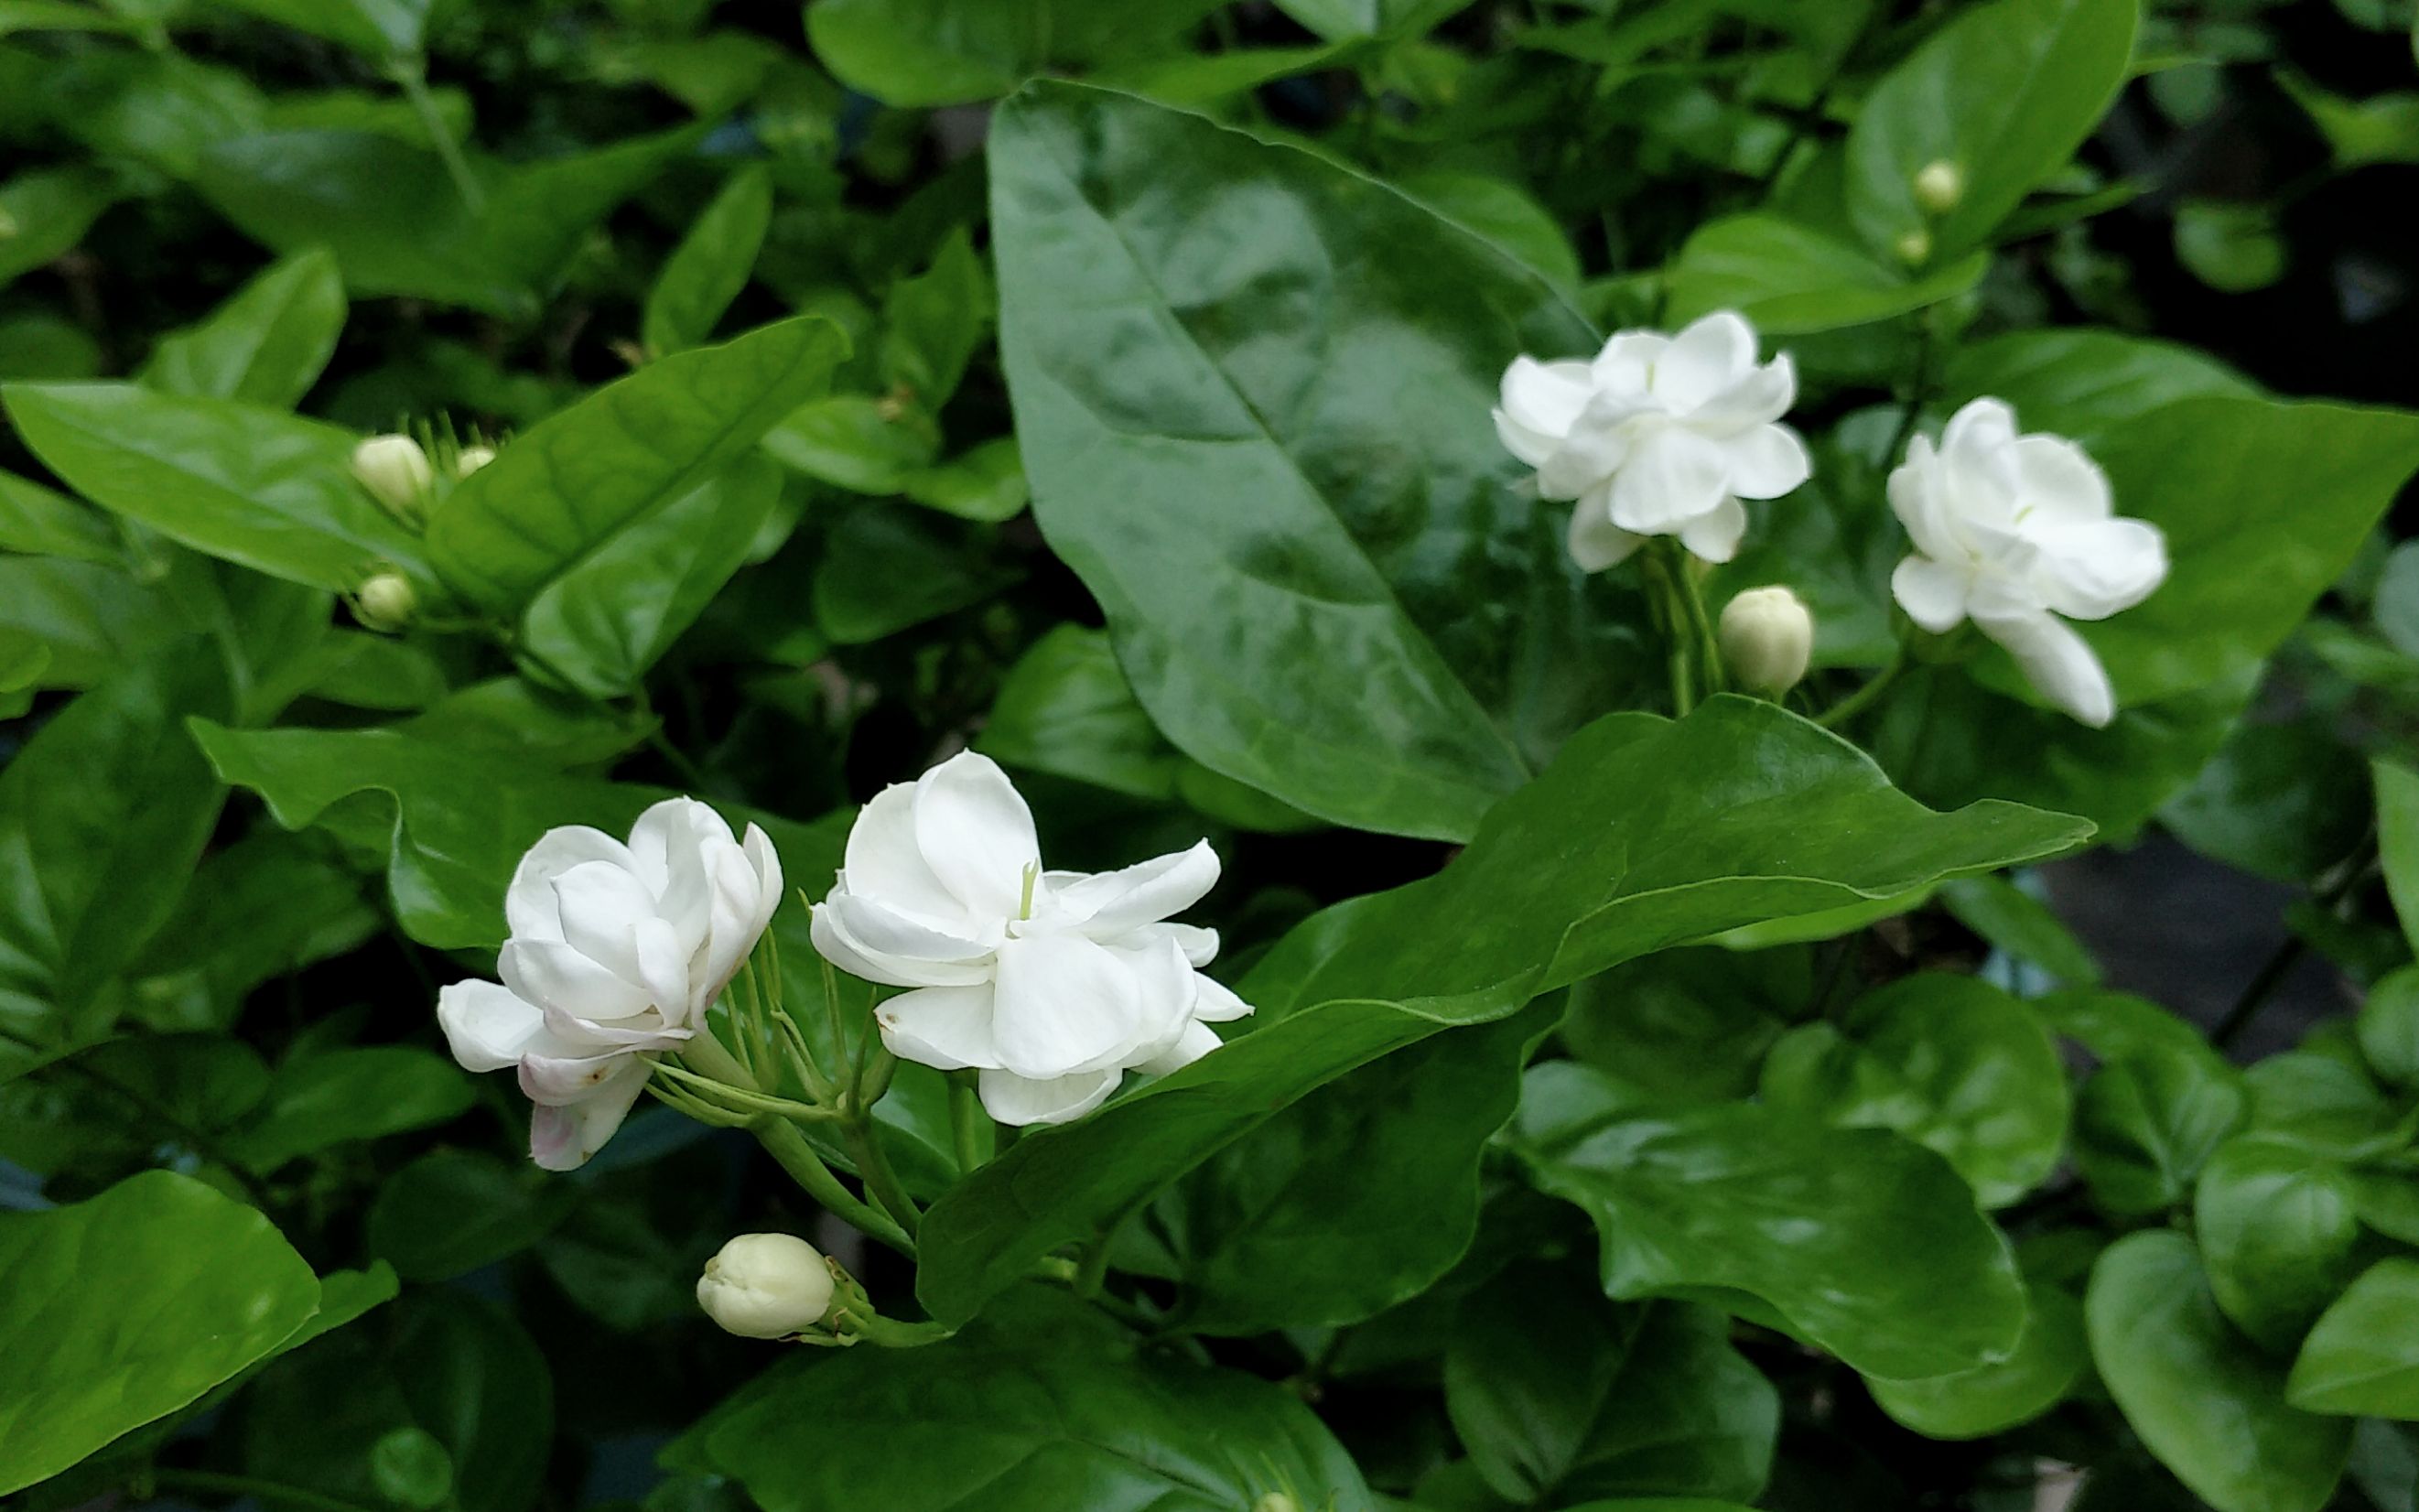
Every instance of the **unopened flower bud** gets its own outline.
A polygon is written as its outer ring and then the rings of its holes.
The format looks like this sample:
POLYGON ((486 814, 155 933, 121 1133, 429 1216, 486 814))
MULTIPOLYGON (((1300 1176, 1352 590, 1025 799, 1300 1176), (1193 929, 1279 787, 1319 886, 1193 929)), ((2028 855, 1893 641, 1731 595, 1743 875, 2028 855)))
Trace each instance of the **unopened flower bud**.
POLYGON ((1946 215, 1961 202, 1964 187, 1964 174, 1957 164, 1947 160, 1935 160, 1927 163, 1914 176, 1911 185, 1914 197, 1918 206, 1930 215, 1946 215))
POLYGON ((1893 249, 1902 261, 1909 267, 1919 267, 1930 259, 1933 247, 1933 239, 1927 231, 1918 228, 1903 233, 1893 243, 1893 249))
POLYGON ((1253 1512, 1302 1512, 1301 1503, 1291 1495, 1281 1491, 1272 1491, 1262 1496, 1254 1504, 1253 1512))
POLYGON ((484 444, 474 444, 461 448, 456 455, 454 471, 457 479, 467 478, 494 460, 497 455, 494 447, 484 444))
POLYGON ((427 493, 433 482, 433 468, 420 444, 407 435, 388 434, 367 438, 355 446, 349 464, 355 478, 388 510, 406 522, 416 525, 424 516, 427 493))
POLYGON ((408 579, 397 572, 377 572, 364 580, 356 592, 353 602, 354 616, 366 627, 383 633, 397 633, 408 626, 417 609, 417 593, 408 579))
POLYGON ((732 1238, 705 1266, 697 1287, 699 1304, 719 1327, 736 1335, 768 1340, 794 1335, 821 1320, 831 1304, 835 1283, 824 1257, 805 1241, 781 1233, 752 1233, 732 1238))
POLYGON ((1809 670, 1814 625, 1805 603, 1789 587, 1775 585, 1747 590, 1733 597, 1721 613, 1718 629, 1719 650, 1735 681, 1747 688, 1777 696, 1794 687, 1809 670))

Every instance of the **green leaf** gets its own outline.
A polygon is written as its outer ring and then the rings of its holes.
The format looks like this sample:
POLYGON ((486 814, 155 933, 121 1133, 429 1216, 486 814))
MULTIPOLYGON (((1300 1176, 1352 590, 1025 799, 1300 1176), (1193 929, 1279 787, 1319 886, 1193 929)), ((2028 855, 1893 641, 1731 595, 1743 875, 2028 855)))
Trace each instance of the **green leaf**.
POLYGON ((2316 1412, 2419 1421, 2419 1260, 2396 1256, 2379 1261, 2351 1283, 2317 1321, 2293 1362, 2286 1393, 2294 1406, 2316 1412))
POLYGON ((379 1451, 400 1430, 414 1429, 434 1439, 448 1458, 461 1512, 523 1512, 535 1502, 553 1443, 552 1382, 546 1359, 510 1315, 460 1291, 414 1291, 366 1323, 316 1341, 277 1363, 248 1390, 241 1437, 243 1468, 253 1475, 362 1506, 389 1506, 380 1484, 381 1460, 391 1468, 394 1450, 379 1451))
POLYGON ((1062 624, 1038 639, 1008 671, 975 746, 1007 765, 1089 783, 1135 797, 1163 800, 1173 795, 1182 757, 1165 742, 1133 696, 1103 631, 1062 624))
POLYGON ((1934 259, 1951 257, 1980 244, 2035 186, 2063 165, 2096 126, 2126 76, 2137 20, 2134 0, 1995 0, 1958 14, 1874 85, 1858 113, 1846 146, 1847 208, 1858 231, 1873 248, 1887 255, 1910 236, 1927 237, 1934 259), (1936 161, 1948 162, 1963 176, 1962 193, 1946 212, 1929 216, 1916 196, 1915 176, 1936 161))
POLYGON ((1518 1126, 1519 1144, 1539 1189, 1579 1205, 1602 1236, 1601 1276, 1607 1293, 1621 1298, 1676 1294, 1705 1297, 1738 1310, 1733 1292, 1754 1299, 1749 1316, 1805 1339, 1867 1374, 1901 1379, 1949 1374, 2005 1359, 2017 1345, 2026 1313, 2022 1284, 2003 1236, 1979 1212, 1965 1185, 1939 1157, 1882 1130, 1835 1130, 1755 1104, 1718 1105, 1662 1114, 1627 1110, 1614 1084, 1575 1062, 1551 1062, 1531 1072, 1518 1126))
POLYGON ((162 587, 145 584, 112 565, 57 558, 0 556, 0 625, 48 651, 48 661, 33 681, 48 687, 88 687, 198 629, 185 608, 162 587))
POLYGON ((1443 1365, 1445 1405, 1456 1434, 1491 1489, 1524 1504, 1597 1496, 1697 1495, 1749 1500, 1763 1492, 1780 1419, 1779 1393, 1727 1340, 1728 1320, 1712 1309, 1686 1304, 1614 1304, 1583 1272, 1529 1264, 1503 1272, 1459 1304, 1443 1365))
POLYGON ((473 156, 470 169, 483 187, 483 210, 471 210, 435 151, 379 132, 361 131, 287 131, 260 132, 214 143, 202 153, 195 187, 237 228, 281 254, 324 244, 337 258, 351 294, 415 296, 520 320, 533 316, 599 221, 697 141, 694 129, 631 139, 577 156, 510 165, 473 156))
POLYGON ((1377 1512, 1351 1458, 1296 1396, 1271 1383, 1162 1352, 1146 1353, 1093 1309, 1067 1298, 1028 1289, 1004 1301, 998 1314, 944 1344, 905 1351, 862 1350, 781 1363, 707 1414, 672 1455, 738 1481, 763 1512, 841 1512, 873 1505, 896 1512, 1048 1512, 1081 1506, 1154 1507, 1168 1512, 1254 1512, 1262 1496, 1280 1491, 1320 1512, 1377 1512), (817 1425, 816 1453, 795 1453, 794 1426, 817 1425))
POLYGON ((509 1165, 493 1155, 470 1150, 438 1149, 421 1157, 382 1183, 367 1213, 368 1246, 406 1279, 416 1282, 446 1281, 528 1249, 562 1223, 578 1200, 579 1189, 525 1165, 509 1165))
POLYGON ((968 363, 994 318, 996 296, 963 227, 947 236, 924 274, 894 283, 885 301, 878 371, 886 391, 901 390, 929 412, 937 412, 956 392, 968 363))
POLYGON ((1667 950, 1576 982, 1560 1037, 1571 1052, 1622 1086, 1634 1101, 1650 1105, 1746 1100, 1755 1092, 1759 1068, 1770 1048, 1815 998, 1817 990, 1809 954, 1801 949, 1735 950, 1718 946, 1667 950))
POLYGON ((723 345, 673 355, 644 367, 526 431, 457 487, 429 524, 427 550, 448 586, 487 609, 506 609, 521 604, 609 542, 617 533, 697 489, 751 451, 769 427, 826 384, 847 346, 835 326, 815 317, 802 317, 765 327, 723 345))
POLYGON ((2219 1147, 2198 1177, 2194 1200, 2194 1223, 2211 1289, 2222 1311, 2252 1339, 2272 1350, 2289 1350, 2353 1276, 2359 1227, 2353 1180, 2344 1166, 2287 1143, 2250 1134, 2237 1136, 2219 1147))
POLYGON ((2247 293, 2273 285, 2286 274, 2288 258, 2287 246, 2273 212, 2267 206, 2211 201, 2185 201, 2175 208, 2174 249, 2178 260, 2207 286, 2224 293, 2247 293))
POLYGON ((233 1142, 237 1157, 262 1173, 272 1172, 289 1161, 348 1141, 370 1139, 449 1121, 468 1109, 473 1098, 469 1079, 445 1057, 404 1045, 347 1048, 309 1056, 280 1067, 258 1118, 233 1142))
POLYGON ((350 591, 383 563, 419 574, 420 544, 353 481, 347 466, 355 437, 333 426, 232 400, 162 393, 128 383, 0 386, 0 396, 24 440, 48 466, 92 501, 207 554, 289 580, 340 592, 350 591))
POLYGON ((590 695, 609 698, 630 692, 744 563, 781 495, 782 475, 768 460, 747 455, 659 511, 607 537, 601 546, 538 592, 523 614, 523 644, 545 667, 590 695))
POLYGON ((1716 310, 1735 309, 1767 335, 1812 333, 1888 319, 1967 292, 1980 281, 1989 255, 1978 252, 1915 275, 1826 232, 1779 216, 1753 211, 1711 222, 1693 233, 1666 271, 1667 322, 1676 326, 1716 310))
POLYGON ((96 219, 123 195, 116 177, 89 163, 29 170, 0 183, 0 224, 13 227, 15 234, 0 239, 0 286, 73 249, 96 219))
POLYGON ((891 400, 854 395, 836 395, 808 403, 785 417, 764 435, 764 450, 784 465, 804 474, 855 493, 884 497, 901 492, 932 467, 941 440, 932 420, 919 409, 891 400))
POLYGON ((432 0, 218 0, 223 3, 352 49, 374 61, 418 53, 432 0))
POLYGON ((2376 791, 2380 854, 2387 888, 2404 933, 2419 951, 2419 770, 2381 758, 2371 768, 2376 791))
POLYGON ((2027 1423, 2066 1398, 2087 1373, 2089 1362, 2082 1304, 2055 1286, 2034 1281, 2026 1285, 2025 1323, 2012 1352, 2006 1360, 1929 1379, 1895 1381, 1869 1378, 1866 1382, 1876 1403, 1896 1422, 1932 1439, 1964 1440, 1986 1437, 2027 1423))
POLYGON ((2365 1161, 2401 1150, 2419 1130, 2419 1112, 2406 1112, 2390 1100, 2351 1058, 2302 1050, 2268 1057, 2244 1072, 2243 1080, 2252 1099, 2251 1127, 2312 1152, 2350 1161, 2365 1161))
POLYGON ((94 563, 116 563, 124 556, 116 534, 104 516, 80 501, 10 472, 0 471, 0 548, 8 551, 67 558, 94 563))
POLYGON ((244 1117, 267 1092, 270 1074, 257 1054, 239 1041, 213 1034, 165 1034, 112 1040, 25 1068, 25 1073, 0 1084, 0 1157, 45 1177, 71 1169, 85 1172, 137 1169, 157 1163, 163 1147, 206 1159, 218 1157, 221 1145, 212 1137, 244 1117))
POLYGON ((839 80, 889 105, 908 107, 962 103, 1003 96, 1052 64, 1081 66, 1167 51, 1174 38, 1216 8, 1216 0, 810 0, 806 12, 808 36, 817 57, 839 80))
POLYGON ((2123 1238, 2103 1254, 2092 1272, 2085 1306, 2092 1353, 2102 1377, 2134 1430, 2162 1463, 2217 1512, 2318 1512, 2334 1493, 2349 1447, 2350 1423, 2310 1415, 2287 1404, 2285 1373, 2233 1330, 2216 1305, 2191 1240, 2174 1231, 2146 1231, 2123 1238))
POLYGON ((1181 1257, 1188 1330, 1236 1335, 1357 1322, 1424 1291, 1458 1260, 1477 1228, 1482 1147, 1514 1112, 1525 1058, 1559 1016, 1559 1004, 1543 1002, 1503 1020, 1443 1033, 1353 1072, 1290 1105, 1193 1172, 1158 1209, 1181 1257))
POLYGON ((202 861, 177 907, 130 969, 134 997, 130 1013, 161 1029, 228 1027, 237 1020, 250 993, 265 981, 353 949, 379 927, 379 915, 364 901, 360 875, 323 853, 326 849, 265 825, 233 844, 215 849, 202 861))
POLYGON ((274 1349, 302 1325, 318 1304, 319 1286, 311 1270, 260 1213, 191 1179, 164 1171, 133 1176, 89 1201, 42 1212, 0 1214, 0 1350, 10 1363, 0 1381, 0 1492, 13 1491, 64 1470, 129 1430, 182 1407, 274 1349))
POLYGON ((2305 717, 2271 723, 2244 723, 2237 728, 2191 785, 2160 809, 2161 823, 2197 852, 2274 880, 2300 883, 2312 880, 2357 848, 2367 830, 2369 797, 2365 765, 2324 717, 2305 717))
POLYGON ((1488 241, 1562 288, 1576 289, 1582 279, 1578 256, 1553 213, 1516 184, 1489 174, 1430 168, 1396 180, 1396 188, 1441 217, 1488 241))
POLYGON ((2049 1034, 2024 1004, 1984 981, 1952 974, 1924 973, 1899 980, 1858 999, 1837 1027, 1821 1022, 1795 1029, 1775 1044, 1762 1070, 1761 1100, 1775 1110, 1844 1128, 1887 1128, 1901 1134, 1947 1158, 1986 1209, 2007 1206, 2042 1182, 2059 1163, 2071 1113, 2066 1076, 2049 1034))
POLYGON ((1749 923, 1906 891, 1951 873, 1990 869, 2065 849, 2084 832, 2065 818, 1995 804, 1932 815, 1893 791, 1854 748, 1768 704, 1723 696, 1679 723, 1641 715, 1610 716, 1584 730, 1537 780, 1497 806, 1474 841, 1434 877, 1316 915, 1285 940, 1240 987, 1259 1019, 1225 1048, 1073 1125, 1028 1132, 1009 1151, 954 1188, 926 1215, 917 1294, 936 1318, 961 1322, 1056 1245, 1086 1237, 1302 1095, 1368 1061, 1450 1026, 1503 1017, 1538 995, 1649 951, 1749 923))
POLYGON ((2002 877, 1989 876, 1959 879, 1944 886, 1938 896, 1949 913, 1996 949, 2044 972, 2065 986, 2083 987, 2097 983, 2101 972, 2086 947, 2046 904, 2002 877))
MULTIPOLYGON (((2372 609, 2378 629, 2402 655, 2419 659, 2419 540, 2397 545, 2388 556, 2378 579, 2372 609)), ((7 479, 0 475, 0 491, 5 491, 7 479)))
POLYGON ((2383 1082, 2407 1089, 2419 1083, 2419 965, 2405 965, 2374 982, 2355 1022, 2358 1042, 2369 1069, 2383 1082))
POLYGON ((1029 501, 1029 487, 1023 468, 1020 450, 1013 437, 1000 437, 976 445, 956 457, 907 473, 900 480, 901 491, 917 502, 968 520, 996 523, 1018 515, 1029 501))
POLYGON ((257 275, 199 324, 162 336, 140 376, 146 386, 169 393, 240 400, 274 409, 292 409, 311 388, 334 350, 348 310, 335 257, 316 247, 282 260, 257 275))
POLYGON ((1375 38, 1405 39, 1417 38, 1468 6, 1471 0, 1278 0, 1278 8, 1320 36, 1333 41, 1375 38))
POLYGON ((1329 162, 1119 95, 1044 84, 999 111, 990 154, 1006 364, 1039 525, 1102 606, 1121 660, 1144 705, 1175 744, 1211 769, 1325 819, 1384 831, 1459 840, 1587 717, 1635 699, 1645 666, 1627 589, 1570 564, 1558 521, 1514 487, 1518 471, 1486 419, 1505 362, 1522 350, 1555 356, 1594 349, 1596 336, 1547 280, 1401 195, 1329 162), (1195 229, 1225 206, 1256 228, 1248 241, 1204 243, 1195 229))
POLYGON ((836 645, 863 645, 982 601, 1023 576, 1018 568, 1001 561, 989 530, 961 525, 928 513, 880 503, 866 503, 848 510, 831 530, 813 579, 815 621, 824 635, 836 645))
POLYGON ((746 287, 771 221, 773 195, 771 173, 763 163, 741 167, 700 214, 664 263, 647 295, 641 320, 642 345, 657 357, 707 341, 725 311, 746 287))
POLYGON ((2144 1046, 2103 1066, 2080 1088, 2074 1110, 2074 1161, 2099 1204, 2111 1212, 2131 1216, 2155 1212, 2183 1201, 2214 1149, 2247 1120, 2250 1099, 2239 1074, 2200 1047, 2198 1055, 2173 1048, 2144 1046))
POLYGON ((0 770, 0 870, 14 880, 0 900, 0 1026, 23 1041, 45 1043, 103 1026, 89 1021, 101 987, 130 963, 171 912, 217 822, 225 793, 181 727, 187 715, 223 713, 227 696, 215 656, 190 643, 124 669, 52 717, 0 770))
POLYGON ((1947 365, 1941 386, 1949 403, 1956 406, 1986 394, 2002 398, 2015 408, 2026 428, 2066 435, 2091 448, 2153 411, 2182 399, 2199 397, 2257 398, 2257 387, 2217 360, 2192 347, 2101 330, 2072 329, 2011 332, 1959 347, 1947 365))

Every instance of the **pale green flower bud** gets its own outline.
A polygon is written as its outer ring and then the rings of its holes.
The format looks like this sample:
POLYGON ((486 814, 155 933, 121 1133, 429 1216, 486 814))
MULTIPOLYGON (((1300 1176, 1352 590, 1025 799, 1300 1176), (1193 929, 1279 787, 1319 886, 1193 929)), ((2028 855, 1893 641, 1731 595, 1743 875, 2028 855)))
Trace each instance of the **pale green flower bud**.
POLYGON ((1964 180, 1962 168, 1948 160, 1935 160, 1927 163, 1914 175, 1911 187, 1916 203, 1927 213, 1935 216, 1945 215, 1956 208, 1963 198, 1964 180))
POLYGON ((822 1255, 801 1239, 780 1233, 754 1233, 734 1237, 706 1264, 696 1288, 700 1304, 723 1330, 743 1337, 776 1339, 796 1334, 820 1321, 831 1305, 835 1281, 822 1255))
POLYGON ((1930 259, 1933 248, 1933 239, 1927 231, 1918 228, 1906 231, 1894 241, 1893 249, 1902 261, 1910 267, 1919 267, 1930 259))
POLYGON ((428 491, 435 478, 430 462, 419 443, 407 435, 388 434, 366 438, 354 448, 349 464, 354 476, 386 509, 407 523, 417 525, 424 516, 428 491))
POLYGON ((467 478, 494 460, 497 454, 494 447, 484 444, 474 444, 461 448, 456 455, 454 471, 457 480, 467 478))
POLYGON ((1285 1492, 1274 1491, 1264 1495, 1254 1504, 1253 1512, 1303 1512, 1299 1500, 1285 1492))
POLYGON ((1813 640, 1813 620, 1804 602, 1788 587, 1776 585, 1746 590, 1733 598, 1721 613, 1718 629, 1719 650, 1734 679, 1744 687, 1776 696, 1795 686, 1808 671, 1813 640))
POLYGON ((408 626, 417 609, 417 593, 408 579, 400 574, 391 571, 376 573, 362 582, 352 599, 355 616, 365 627, 383 633, 397 633, 408 626))

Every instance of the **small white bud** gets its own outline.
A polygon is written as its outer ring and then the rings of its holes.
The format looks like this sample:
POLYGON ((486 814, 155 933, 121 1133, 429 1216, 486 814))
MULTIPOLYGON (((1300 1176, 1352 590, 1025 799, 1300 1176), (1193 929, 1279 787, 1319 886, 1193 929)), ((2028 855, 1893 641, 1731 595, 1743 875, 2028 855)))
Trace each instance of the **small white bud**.
POLYGON ((1920 266, 1930 259, 1934 241, 1928 231, 1917 227, 1902 234, 1893 244, 1895 252, 1902 261, 1911 268, 1920 266))
POLYGON ((1776 696, 1795 686, 1808 671, 1813 640, 1813 620, 1804 602, 1787 586, 1773 585, 1748 590, 1734 596, 1723 609, 1718 625, 1719 650, 1737 683, 1748 688, 1776 696))
POLYGON ((1254 1504, 1253 1512, 1303 1512, 1298 1500, 1286 1492, 1272 1491, 1262 1496, 1254 1504))
POLYGON ((377 572, 364 580, 355 594, 353 603, 354 615, 365 627, 383 633, 398 633, 409 625, 417 609, 417 593, 408 579, 397 572, 377 572))
POLYGON ((454 471, 457 480, 467 478, 494 460, 497 455, 494 447, 484 444, 474 444, 461 448, 456 455, 454 471))
POLYGON ((700 1304, 717 1325, 735 1335, 773 1340, 795 1334, 821 1320, 831 1304, 835 1283, 824 1257, 805 1241, 780 1233, 754 1233, 734 1237, 707 1263, 696 1288, 700 1304))
POLYGON ((1935 160, 1925 164, 1912 178, 1912 192, 1917 204, 1929 214, 1935 216, 1948 214, 1962 201, 1964 186, 1964 173, 1957 164, 1946 160, 1935 160))
POLYGON ((419 443, 407 435, 388 434, 367 438, 356 445, 349 463, 354 476, 385 508, 406 522, 417 525, 425 513, 426 496, 435 476, 430 462, 419 443))

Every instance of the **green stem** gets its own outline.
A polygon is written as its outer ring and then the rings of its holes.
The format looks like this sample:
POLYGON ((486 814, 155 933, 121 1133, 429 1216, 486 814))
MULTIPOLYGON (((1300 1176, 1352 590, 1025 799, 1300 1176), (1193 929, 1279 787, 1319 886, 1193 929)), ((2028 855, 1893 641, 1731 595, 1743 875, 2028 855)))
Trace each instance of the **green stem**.
POLYGON ((978 1090, 969 1072, 951 1076, 949 1105, 954 1146, 961 1174, 970 1174, 988 1161, 993 1153, 993 1125, 980 1103, 978 1090))
POLYGON ((764 1119, 752 1128, 761 1145, 819 1205, 876 1241, 913 1259, 917 1249, 913 1239, 902 1227, 849 1192, 793 1125, 780 1119, 764 1119))
POLYGON ((1694 636, 1694 624, 1682 601, 1682 591, 1674 580, 1670 542, 1661 538, 1646 543, 1645 570, 1656 611, 1657 623, 1668 642, 1670 678, 1675 717, 1684 717, 1694 708, 1696 681, 1689 665, 1689 644, 1694 636))
POLYGON ((870 1196, 912 1238, 917 1230, 921 1215, 891 1166, 870 1119, 860 1114, 843 1126, 851 1150, 857 1160, 860 1177, 870 1196))
POLYGON ((1103 1295, 1109 1245, 1109 1231, 1105 1228, 1094 1234, 1081 1251, 1076 1273, 1071 1284, 1076 1295, 1096 1301, 1103 1295))
POLYGON ((1671 569, 1687 617, 1696 636, 1707 690, 1716 693, 1726 690, 1727 681, 1719 651, 1718 640, 1695 575, 1690 569, 1687 556, 1675 554, 1671 569))
POLYGON ((162 1489, 224 1493, 236 1497, 249 1496, 319 1512, 380 1512, 368 1505, 312 1490, 247 1476, 194 1470, 165 1468, 152 1470, 149 1478, 153 1486, 162 1489))
POLYGON ((415 56, 393 60, 389 76, 403 89, 462 201, 474 217, 485 214, 485 194, 443 120, 426 83, 424 59, 415 56))
POLYGON ((836 1331, 868 1343, 886 1348, 917 1348, 947 1340, 955 1332, 932 1320, 913 1322, 887 1318, 878 1313, 860 1314, 851 1309, 837 1322, 836 1331))
POLYGON ((763 1090, 753 1076, 716 1037, 710 1028, 701 1027, 678 1051, 679 1057, 695 1071, 715 1081, 751 1094, 760 1094, 763 1090))
POLYGON ((1854 692, 1824 713, 1815 722, 1826 729, 1839 729, 1872 704, 1904 670, 1907 660, 1904 644, 1903 640, 1893 651, 1889 659, 1878 672, 1854 692))
POLYGON ((1914 432, 1923 406, 1929 396, 1936 344, 1931 319, 1928 315, 1918 316, 1918 341, 1912 383, 1891 442, 1884 455, 1882 465, 1886 469, 1895 466, 1902 457, 1914 432))

